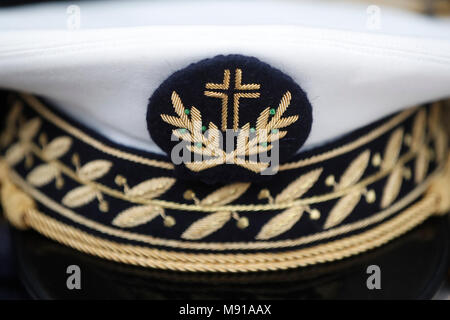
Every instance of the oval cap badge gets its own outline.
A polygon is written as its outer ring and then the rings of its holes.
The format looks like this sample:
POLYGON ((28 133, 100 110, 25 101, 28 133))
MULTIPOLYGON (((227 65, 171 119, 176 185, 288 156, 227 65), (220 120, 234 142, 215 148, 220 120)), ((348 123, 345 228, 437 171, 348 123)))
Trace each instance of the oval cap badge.
POLYGON ((176 173, 179 178, 196 179, 209 183, 237 181, 256 181, 273 176, 277 171, 278 165, 289 160, 301 147, 310 133, 312 121, 312 109, 305 93, 290 77, 256 58, 239 55, 226 55, 200 61, 172 74, 154 93, 150 99, 147 114, 147 123, 149 132, 152 138, 170 157, 176 168, 176 173))

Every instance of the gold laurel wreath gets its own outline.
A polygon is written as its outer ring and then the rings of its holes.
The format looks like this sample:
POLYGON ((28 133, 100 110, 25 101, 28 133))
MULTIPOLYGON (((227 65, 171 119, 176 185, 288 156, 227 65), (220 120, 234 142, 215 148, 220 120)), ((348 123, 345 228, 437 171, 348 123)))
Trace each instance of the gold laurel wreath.
POLYGON ((277 129, 285 128, 298 120, 298 115, 282 117, 290 104, 292 94, 288 91, 284 94, 275 113, 269 122, 270 107, 268 107, 261 112, 256 123, 255 137, 249 139, 250 123, 246 123, 240 130, 237 137, 237 146, 234 151, 227 153, 220 147, 219 138, 219 128, 211 121, 208 127, 208 138, 202 132, 202 119, 201 112, 193 106, 190 110, 190 118, 185 112, 185 108, 178 94, 174 90, 171 97, 173 107, 178 117, 165 114, 160 115, 163 121, 178 128, 186 130, 181 131, 176 129, 173 130, 173 134, 180 139, 191 144, 186 147, 190 152, 203 155, 209 155, 211 159, 186 163, 186 167, 195 172, 197 172, 226 163, 232 163, 254 172, 260 172, 268 167, 270 163, 250 161, 243 159, 243 157, 254 155, 271 150, 272 146, 270 143, 281 139, 288 133, 277 129), (265 145, 260 144, 264 141, 265 145))

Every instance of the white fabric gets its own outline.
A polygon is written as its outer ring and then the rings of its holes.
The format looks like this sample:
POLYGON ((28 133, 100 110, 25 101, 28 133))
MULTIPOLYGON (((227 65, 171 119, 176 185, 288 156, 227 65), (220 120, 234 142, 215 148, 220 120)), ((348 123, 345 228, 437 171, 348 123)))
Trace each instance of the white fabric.
POLYGON ((148 99, 159 84, 174 72, 196 61, 219 54, 237 53, 257 57, 288 74, 306 91, 313 106, 314 121, 311 134, 306 143, 305 148, 323 143, 405 107, 450 96, 450 22, 433 20, 407 13, 382 9, 382 30, 370 31, 365 28, 367 14, 364 6, 342 7, 340 11, 333 6, 287 2, 238 2, 227 3, 185 2, 177 4, 162 2, 132 3, 126 2, 109 4, 103 1, 99 3, 81 3, 81 30, 72 31, 56 30, 65 28, 67 4, 49 4, 0 11, 0 87, 32 92, 49 98, 63 111, 117 142, 153 152, 163 152, 149 139, 145 118, 148 99), (250 24, 226 26, 225 24, 250 24))

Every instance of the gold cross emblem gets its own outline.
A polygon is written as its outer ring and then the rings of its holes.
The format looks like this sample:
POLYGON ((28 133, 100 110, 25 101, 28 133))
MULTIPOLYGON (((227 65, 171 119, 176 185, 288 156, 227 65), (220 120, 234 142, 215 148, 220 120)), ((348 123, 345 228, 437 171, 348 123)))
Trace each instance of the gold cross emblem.
MULTIPOLYGON (((260 84, 242 84, 242 69, 235 69, 234 88, 233 93, 231 93, 233 101, 233 129, 236 130, 239 128, 239 102, 240 98, 260 98, 260 92, 241 92, 244 91, 260 90, 260 84)), ((230 70, 225 68, 223 82, 221 83, 207 83, 205 87, 207 89, 204 93, 205 96, 222 99, 222 119, 221 128, 223 132, 227 129, 228 111, 229 93, 225 91, 230 90, 230 70)))

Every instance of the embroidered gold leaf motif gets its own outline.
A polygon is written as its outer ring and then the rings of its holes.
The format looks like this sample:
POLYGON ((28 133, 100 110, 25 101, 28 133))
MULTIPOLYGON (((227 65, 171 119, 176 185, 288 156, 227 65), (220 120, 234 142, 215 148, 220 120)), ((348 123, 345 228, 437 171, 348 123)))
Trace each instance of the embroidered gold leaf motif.
POLYGON ((267 107, 267 108, 263 110, 257 120, 256 130, 260 130, 264 129, 267 125, 270 112, 270 107, 267 107))
POLYGON ((268 163, 258 162, 246 161, 239 164, 243 167, 254 172, 260 172, 264 169, 266 169, 269 165, 268 163))
POLYGON ((415 182, 418 183, 422 182, 425 178, 429 165, 429 158, 428 151, 426 146, 424 146, 420 148, 416 158, 415 165, 415 182))
POLYGON ((167 123, 179 128, 183 128, 185 125, 180 118, 175 117, 173 116, 167 115, 163 114, 165 115, 161 115, 161 118, 167 123))
POLYGON ((42 124, 42 121, 38 118, 33 118, 23 125, 19 133, 19 136, 21 140, 30 141, 35 137, 39 130, 42 124))
MULTIPOLYGON (((290 104, 291 98, 291 94, 288 90, 283 96, 275 113, 275 114, 270 121, 267 126, 269 129, 278 128, 280 127, 277 125, 282 125, 282 116, 289 106, 290 104)), ((298 118, 298 116, 293 116, 292 121, 295 122, 298 118)))
POLYGON ((369 162, 370 156, 370 152, 371 151, 367 150, 362 153, 355 159, 351 163, 340 178, 340 182, 336 185, 336 189, 342 189, 350 186, 357 182, 361 178, 365 171, 369 162))
POLYGON ((200 205, 208 206, 217 205, 222 205, 227 204, 233 201, 241 196, 249 187, 251 183, 234 183, 221 188, 213 192, 206 197, 200 201, 200 205))
POLYGON ((438 162, 443 162, 445 159, 447 151, 448 145, 448 141, 447 134, 442 129, 438 129, 436 133, 434 139, 435 146, 436 156, 438 162))
POLYGON ((246 147, 248 144, 250 125, 249 123, 246 123, 241 129, 239 132, 237 139, 237 146, 236 148, 237 154, 241 155, 245 154, 246 148, 246 147))
POLYGON ((66 154, 69 150, 72 144, 72 140, 71 138, 67 136, 62 136, 64 137, 59 137, 52 140, 49 144, 44 147, 42 152, 44 157, 47 161, 51 161, 59 158, 66 154))
POLYGON ((220 131, 216 125, 214 123, 210 122, 209 125, 208 134, 209 132, 208 139, 208 143, 213 151, 212 154, 214 157, 214 150, 216 150, 220 148, 220 131))
POLYGON ((359 202, 361 198, 361 194, 359 190, 356 190, 343 197, 338 201, 330 212, 324 225, 324 228, 327 229, 335 226, 339 224, 347 218, 348 216, 354 209, 359 202))
POLYGON ((429 110, 428 125, 430 131, 434 133, 436 129, 440 126, 441 112, 441 105, 440 107, 441 102, 437 102, 433 103, 429 110))
POLYGON ((316 182, 320 176, 323 169, 319 168, 311 171, 301 176, 297 179, 288 185, 281 193, 276 196, 275 201, 276 203, 280 203, 293 200, 299 198, 311 188, 316 182))
POLYGON ((389 139, 388 143, 385 149, 384 156, 381 167, 383 170, 387 170, 393 167, 396 163, 398 159, 401 150, 403 138, 403 128, 400 128, 393 132, 389 139))
POLYGON ((137 185, 126 192, 128 196, 134 197, 138 197, 148 199, 152 199, 164 193, 173 186, 172 185, 177 181, 173 178, 165 177, 159 177, 161 178, 156 178, 145 181, 137 185))
POLYGON ((222 228, 231 218, 231 212, 216 212, 198 220, 189 227, 180 237, 187 240, 197 240, 205 237, 209 235, 222 228))
POLYGON ((190 111, 191 119, 187 116, 182 102, 177 93, 173 90, 171 98, 173 107, 179 118, 164 114, 161 115, 161 119, 165 122, 183 130, 173 130, 172 134, 184 141, 189 143, 186 148, 193 153, 209 156, 213 156, 213 159, 198 161, 184 164, 192 171, 197 172, 226 163, 232 163, 254 172, 259 173, 268 167, 270 163, 246 161, 245 157, 270 150, 272 147, 269 143, 282 139, 286 136, 287 131, 279 131, 278 129, 286 127, 297 121, 300 117, 296 115, 283 118, 283 115, 289 106, 291 99, 291 93, 288 91, 284 94, 272 119, 268 122, 270 107, 263 110, 257 120, 257 125, 256 136, 249 139, 247 132, 251 129, 248 122, 241 130, 238 140, 237 148, 228 154, 221 148, 219 143, 217 126, 209 122, 209 129, 216 129, 212 135, 209 131, 207 138, 201 131, 202 125, 202 117, 200 112, 196 107, 191 107, 190 111), (195 142, 194 146, 190 145, 195 142))
POLYGON ((21 143, 17 143, 13 145, 6 151, 5 158, 6 162, 11 166, 13 166, 19 163, 25 157, 26 151, 25 147, 21 143))
POLYGON ((185 124, 190 123, 190 122, 187 116, 184 111, 185 108, 184 107, 180 97, 179 98, 178 94, 174 91, 173 90, 171 98, 173 106, 175 111, 178 115, 183 123, 185 124))
POLYGON ((159 207, 150 205, 144 206, 136 206, 123 211, 118 215, 115 218, 112 222, 113 225, 124 228, 129 228, 141 225, 149 222, 155 218, 163 213, 163 209, 159 207))
POLYGON ((39 165, 30 172, 27 176, 27 181, 31 184, 37 187, 41 187, 49 183, 55 179, 58 173, 58 169, 53 166, 54 165, 48 164, 42 164, 40 165, 39 165))
POLYGON ((291 229, 300 219, 304 211, 304 209, 300 207, 292 207, 285 210, 268 221, 263 227, 257 235, 255 239, 261 240, 265 240, 273 238, 291 229))
POLYGON ((82 206, 87 204, 94 200, 96 197, 96 191, 90 186, 86 185, 84 186, 78 187, 72 190, 66 194, 62 200, 62 202, 65 206, 73 208, 82 206))
POLYGON ((394 168, 394 169, 391 173, 384 188, 381 203, 381 207, 384 208, 388 207, 397 197, 400 191, 403 179, 403 166, 399 165, 394 168))
POLYGON ((22 103, 18 102, 16 102, 9 112, 5 122, 6 126, 6 129, 0 137, 0 146, 5 147, 10 144, 13 140, 16 133, 16 129, 17 123, 23 107, 22 103))
POLYGON ((431 108, 429 109, 428 124, 428 128, 433 135, 436 135, 438 131, 441 127, 442 122, 441 120, 443 115, 441 111, 442 111, 441 108, 445 108, 445 106, 440 101, 432 104, 431 108))
POLYGON ((424 111, 423 109, 419 111, 414 120, 412 131, 412 133, 411 150, 416 151, 417 151, 420 146, 424 143, 425 136, 426 116, 425 109, 424 111))
POLYGON ((193 124, 192 128, 194 132, 194 137, 197 138, 199 137, 197 136, 202 136, 200 134, 202 126, 202 117, 200 112, 197 108, 193 107, 191 109, 191 115, 193 124))
POLYGON ((112 164, 110 161, 102 160, 95 160, 90 162, 89 162, 80 168, 79 173, 78 172, 79 176, 82 180, 92 181, 100 178, 107 174, 112 166, 112 164))

